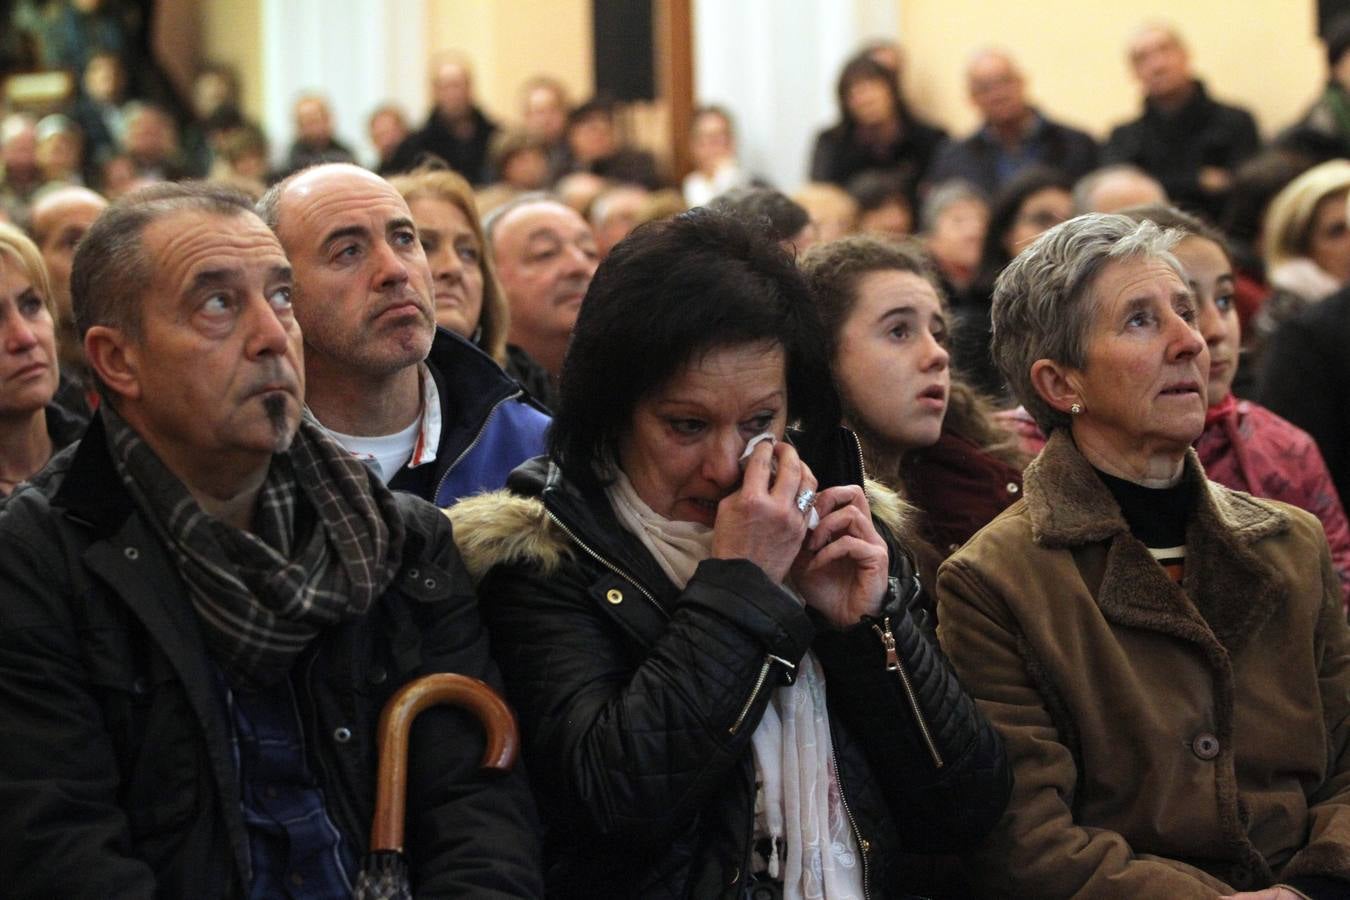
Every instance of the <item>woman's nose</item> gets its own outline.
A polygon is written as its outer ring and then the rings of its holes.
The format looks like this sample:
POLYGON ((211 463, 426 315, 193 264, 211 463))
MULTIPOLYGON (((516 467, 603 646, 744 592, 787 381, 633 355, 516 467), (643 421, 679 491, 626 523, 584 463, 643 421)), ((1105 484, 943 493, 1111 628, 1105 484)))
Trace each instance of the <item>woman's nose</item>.
POLYGON ((729 489, 735 486, 741 479, 740 457, 744 449, 746 442, 740 434, 734 431, 723 435, 719 435, 709 442, 704 454, 702 472, 704 478, 724 489, 729 489))
POLYGON ((21 315, 14 314, 9 316, 3 324, 3 337, 6 351, 15 354, 25 352, 33 347, 37 342, 36 336, 29 322, 21 315))
POLYGON ((1199 323, 1192 324, 1180 316, 1174 313, 1171 340, 1169 345, 1170 355, 1174 358, 1179 358, 1196 355, 1206 349, 1207 345, 1205 336, 1201 333, 1199 323))

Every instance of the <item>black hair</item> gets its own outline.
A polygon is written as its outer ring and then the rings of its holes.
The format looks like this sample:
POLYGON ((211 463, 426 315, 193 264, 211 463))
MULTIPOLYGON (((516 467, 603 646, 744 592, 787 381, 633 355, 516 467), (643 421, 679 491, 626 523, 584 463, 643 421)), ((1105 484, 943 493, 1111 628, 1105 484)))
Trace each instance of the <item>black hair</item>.
POLYGON ((902 202, 913 216, 912 193, 905 177, 897 172, 877 169, 868 169, 851 178, 846 187, 847 191, 857 203, 861 214, 874 211, 893 201, 902 202))
POLYGON ((1296 178, 1311 167, 1311 161, 1297 153, 1284 149, 1270 149, 1259 153, 1236 168, 1230 189, 1217 225, 1232 244, 1236 263, 1245 269, 1257 273, 1264 273, 1264 262, 1261 257, 1261 237, 1264 220, 1273 199, 1296 178))
POLYGON ((1055 188, 1072 195, 1073 182, 1064 172, 1048 166, 1032 165, 1019 172, 1001 188, 991 204, 989 221, 982 248, 981 259, 973 285, 972 295, 989 296, 998 275, 1012 259, 1005 246, 1005 238, 1015 223, 1023 205, 1031 196, 1043 190, 1055 188))
POLYGON ((766 187, 745 186, 730 189, 719 195, 707 204, 710 209, 720 214, 734 218, 774 241, 785 241, 791 239, 810 223, 810 215, 806 209, 778 190, 766 187))
POLYGON ((841 408, 832 383, 824 330, 806 282, 789 253, 742 222, 703 207, 640 227, 612 250, 597 270, 582 304, 561 373, 558 400, 549 439, 550 454, 570 480, 595 485, 618 460, 618 441, 629 430, 637 404, 669 381, 685 365, 714 349, 763 343, 779 344, 786 354, 787 418, 801 429, 800 445, 827 441, 837 434, 841 408))
POLYGON ((912 118, 900 92, 896 79, 896 73, 864 53, 860 53, 848 60, 841 71, 836 86, 836 96, 842 121, 852 130, 855 124, 848 106, 847 98, 849 90, 854 83, 860 81, 873 80, 883 82, 890 94, 898 119, 903 123, 909 122, 912 118))
POLYGON ((1350 14, 1341 14, 1332 19, 1326 26, 1323 32, 1323 39, 1326 51, 1327 64, 1329 68, 1334 68, 1342 57, 1350 48, 1350 14))

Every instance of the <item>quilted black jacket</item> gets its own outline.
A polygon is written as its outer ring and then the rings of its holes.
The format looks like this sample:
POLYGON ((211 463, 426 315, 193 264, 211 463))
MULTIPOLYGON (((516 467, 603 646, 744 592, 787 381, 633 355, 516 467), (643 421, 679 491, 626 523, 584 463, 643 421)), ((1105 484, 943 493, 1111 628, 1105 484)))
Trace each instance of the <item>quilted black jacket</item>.
MULTIPOLYGON (((886 669, 884 648, 870 620, 841 632, 805 611, 748 560, 705 560, 682 592, 671 584, 639 542, 618 524, 602 494, 581 492, 542 457, 516 470, 503 493, 469 500, 468 519, 479 513, 511 528, 511 549, 497 555, 479 587, 493 645, 522 728, 528 767, 547 826, 545 861, 550 897, 738 897, 748 868, 753 804, 753 769, 750 739, 771 693, 811 647, 825 669, 837 768, 872 897, 906 897, 902 861, 905 852, 949 852, 972 846, 996 823, 1007 801, 1012 781, 1000 739, 956 681, 941 653, 908 611, 920 588, 905 554, 893 548, 893 593, 884 611, 910 684, 886 669)), ((458 534, 472 527, 452 511, 458 534)), ((818 476, 831 468, 808 460, 818 476)), ((851 465, 861 482, 860 459, 851 465)))

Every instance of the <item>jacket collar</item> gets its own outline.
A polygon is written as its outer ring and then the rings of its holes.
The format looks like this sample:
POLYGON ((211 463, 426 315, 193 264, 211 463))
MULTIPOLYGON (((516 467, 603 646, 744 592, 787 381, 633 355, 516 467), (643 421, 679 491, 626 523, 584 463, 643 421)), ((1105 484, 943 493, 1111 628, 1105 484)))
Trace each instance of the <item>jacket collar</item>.
POLYGON ((1145 116, 1168 121, 1188 121, 1192 118, 1197 117, 1208 111, 1215 104, 1208 94, 1205 84, 1199 79, 1193 80, 1194 91, 1188 100, 1179 108, 1172 112, 1164 112, 1160 106, 1152 99, 1146 97, 1144 104, 1145 116))
POLYGON ((1080 565, 1101 565, 1100 587, 1095 597, 1106 618, 1130 626, 1152 628, 1209 646, 1214 638, 1231 653, 1239 650, 1284 601, 1285 579, 1252 549, 1258 541, 1287 531, 1290 524, 1287 514, 1274 505, 1208 481, 1193 449, 1187 451, 1182 481, 1194 487, 1195 506, 1188 527, 1184 584, 1178 588, 1152 559, 1143 544, 1133 538, 1115 500, 1064 429, 1052 433, 1044 449, 1025 471, 1025 500, 1034 542, 1044 547, 1073 550, 1080 565), (1103 560, 1091 545, 1109 541, 1103 560), (1095 564, 1082 561, 1098 555, 1095 564))
POLYGON ((106 431, 101 413, 95 413, 82 439, 55 458, 49 468, 50 476, 62 478, 52 496, 52 506, 63 510, 69 515, 92 526, 101 535, 105 536, 119 527, 134 510, 134 501, 126 490, 117 471, 107 444, 106 431))
POLYGON ((493 408, 502 401, 518 396, 541 412, 545 412, 495 361, 470 342, 443 328, 438 327, 426 363, 435 383, 441 406, 440 438, 436 454, 437 478, 454 462, 460 451, 471 443, 493 408))

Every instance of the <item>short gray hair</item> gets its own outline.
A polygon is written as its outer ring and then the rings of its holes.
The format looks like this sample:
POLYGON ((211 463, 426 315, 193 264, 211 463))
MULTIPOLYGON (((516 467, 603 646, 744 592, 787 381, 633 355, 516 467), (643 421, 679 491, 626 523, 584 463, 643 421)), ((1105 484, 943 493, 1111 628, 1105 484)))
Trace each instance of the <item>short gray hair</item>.
POLYGON ((225 216, 252 214, 252 203, 246 195, 222 183, 189 181, 158 183, 136 190, 118 199, 98 216, 77 246, 71 273, 71 300, 78 334, 82 340, 89 328, 98 325, 116 328, 133 341, 140 340, 142 320, 142 300, 153 277, 152 262, 144 249, 143 234, 150 225, 166 217, 186 210, 225 216))
POLYGON ((493 252, 494 238, 497 226, 508 214, 521 207, 538 204, 551 203, 567 206, 558 195, 550 191, 537 190, 520 194, 491 210, 483 218, 482 223, 487 252, 493 252))
POLYGON ((988 208, 988 199, 972 182, 958 178, 953 178, 935 185, 928 193, 923 202, 920 213, 921 230, 927 233, 931 233, 943 212, 950 206, 963 201, 976 201, 988 208))
POLYGON ((992 302, 992 356, 1013 392, 1045 433, 1069 425, 1070 417, 1043 400, 1031 381, 1031 367, 1037 360, 1047 359, 1078 370, 1085 366, 1088 333, 1098 309, 1091 292, 1101 271, 1111 262, 1135 259, 1163 261, 1185 281, 1180 265, 1170 251, 1183 236, 1180 232, 1115 214, 1085 214, 1069 220, 1043 233, 1005 268, 996 281, 992 302))

